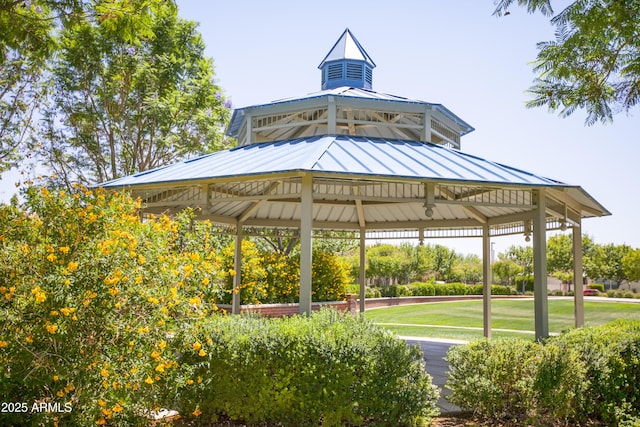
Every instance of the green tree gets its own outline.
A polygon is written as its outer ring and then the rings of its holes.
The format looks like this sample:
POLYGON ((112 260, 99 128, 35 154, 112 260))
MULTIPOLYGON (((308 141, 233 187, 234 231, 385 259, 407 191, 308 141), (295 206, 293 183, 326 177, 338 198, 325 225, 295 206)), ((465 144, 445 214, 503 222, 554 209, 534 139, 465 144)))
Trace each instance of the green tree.
POLYGON ((571 235, 567 234, 557 234, 547 238, 547 270, 549 274, 557 271, 562 272, 569 272, 573 270, 573 243, 571 235))
POLYGON ((26 145, 33 130, 38 105, 42 100, 42 79, 49 65, 49 61, 58 48, 57 32, 61 28, 71 27, 86 16, 92 16, 100 21, 102 25, 118 29, 130 44, 142 37, 148 37, 151 33, 149 18, 158 4, 172 5, 174 3, 166 0, 100 0, 96 1, 70 0, 16 0, 14 1, 0 1, 0 90, 0 172, 17 165, 24 156, 29 154, 31 147, 26 145))
POLYGON ((432 268, 439 280, 447 281, 451 279, 454 264, 459 258, 458 254, 454 251, 442 245, 437 244, 433 246, 429 245, 428 247, 430 255, 432 259, 432 268))
POLYGON ((492 271, 494 275, 500 284, 505 285, 511 285, 514 283, 516 276, 523 273, 523 267, 517 264, 514 260, 508 259, 499 259, 498 261, 494 262, 492 267, 492 271))
POLYGON ((204 56, 204 44, 194 22, 181 19, 172 5, 163 5, 156 8, 150 18, 150 36, 132 40, 117 22, 100 20, 103 15, 90 17, 64 29, 60 39, 60 52, 53 65, 51 93, 42 131, 40 155, 56 175, 67 184, 75 181, 92 184, 161 166, 192 155, 214 151, 226 145, 221 131, 226 122, 230 106, 213 80, 214 72, 212 61, 204 56))
POLYGON ((469 284, 473 284, 481 282, 483 274, 482 267, 482 261, 479 256, 470 253, 469 255, 461 256, 455 261, 452 270, 452 279, 469 284))
POLYGON ((529 246, 518 246, 512 245, 506 252, 498 255, 499 260, 505 259, 510 260, 514 262, 522 268, 522 273, 526 276, 533 274, 533 248, 529 246))
POLYGON ((587 275, 593 279, 601 279, 614 281, 618 285, 628 278, 623 267, 623 259, 632 249, 626 245, 620 245, 608 244, 606 245, 595 245, 594 247, 584 259, 584 268, 587 275))
MULTIPOLYGON (((546 16, 552 16, 551 23, 556 27, 555 40, 538 43, 538 54, 533 70, 538 74, 529 90, 533 97, 527 104, 528 108, 546 106, 553 111, 558 111, 561 117, 566 117, 583 108, 587 114, 585 122, 589 126, 599 121, 605 123, 613 120, 613 113, 627 112, 640 102, 640 0, 580 0, 572 2, 555 17, 550 0, 518 0, 517 5, 526 7, 529 13, 539 12, 546 16)), ((515 0, 499 0, 494 11, 495 16, 505 16, 515 0)))
POLYGON ((622 265, 623 271, 625 275, 629 281, 640 281, 640 249, 629 250, 622 258, 622 265))
POLYGON ((390 285, 393 279, 397 279, 401 269, 401 257, 397 247, 389 244, 379 244, 368 248, 366 253, 367 261, 367 270, 366 274, 368 278, 380 280, 385 285, 390 285))

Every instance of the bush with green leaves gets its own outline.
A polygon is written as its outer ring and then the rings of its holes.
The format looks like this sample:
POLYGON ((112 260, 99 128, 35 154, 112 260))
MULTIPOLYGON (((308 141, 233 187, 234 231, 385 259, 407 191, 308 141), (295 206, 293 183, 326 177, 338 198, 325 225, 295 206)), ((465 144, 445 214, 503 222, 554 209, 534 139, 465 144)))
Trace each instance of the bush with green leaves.
MULTIPOLYGON (((299 263, 299 252, 287 255, 274 251, 261 251, 254 241, 245 239, 242 243, 242 263, 240 293, 240 304, 286 303, 297 303, 299 299, 300 274, 299 263)), ((346 261, 342 260, 335 254, 314 248, 312 262, 312 301, 337 301, 344 300, 349 282, 349 267, 346 261)), ((221 255, 225 288, 219 302, 231 304, 234 275, 234 262, 235 242, 231 243, 223 249, 221 255)))
POLYGON ((436 404, 438 393, 425 369, 419 348, 409 346, 389 332, 376 327, 367 321, 329 309, 324 309, 307 317, 301 316, 278 319, 270 319, 251 316, 213 316, 199 323, 197 328, 174 338, 179 344, 184 375, 179 381, 179 389, 173 400, 164 403, 176 409, 190 421, 208 423, 213 420, 228 419, 249 423, 265 423, 269 425, 300 426, 309 425, 340 426, 344 425, 407 426, 428 422, 437 412, 436 404))
POLYGON ((452 348, 447 356, 450 366, 448 386, 453 392, 449 399, 454 404, 472 411, 489 422, 543 425, 583 425, 590 422, 601 422, 607 425, 638 425, 640 421, 640 321, 619 320, 602 326, 576 329, 541 343, 516 339, 482 340, 466 345, 452 348))

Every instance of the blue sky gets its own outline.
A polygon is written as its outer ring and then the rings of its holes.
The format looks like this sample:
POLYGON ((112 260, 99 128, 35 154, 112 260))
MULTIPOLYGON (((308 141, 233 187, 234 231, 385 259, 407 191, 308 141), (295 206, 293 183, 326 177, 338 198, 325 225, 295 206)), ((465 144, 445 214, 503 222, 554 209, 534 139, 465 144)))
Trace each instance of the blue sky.
MULTIPOLYGON (((197 21, 207 47, 206 54, 213 58, 218 82, 235 107, 266 103, 277 99, 306 94, 320 89, 320 72, 317 67, 347 26, 376 63, 373 76, 373 90, 444 105, 477 130, 462 138, 462 151, 582 187, 614 214, 609 217, 584 220, 582 229, 598 243, 626 244, 640 248, 640 227, 637 223, 640 201, 638 196, 640 149, 640 107, 628 116, 624 113, 616 115, 613 124, 585 127, 583 113, 579 111, 566 120, 544 109, 527 109, 524 105, 529 96, 525 92, 534 77, 530 62, 536 58, 536 42, 552 40, 554 30, 546 17, 530 15, 515 6, 508 17, 498 18, 491 16, 494 6, 491 0, 418 1, 414 0, 378 1, 236 1, 178 0, 181 17, 197 21)), ((480 241, 466 238, 465 242, 433 241, 450 245, 463 252, 480 252, 480 241)), ((525 245, 522 236, 495 239, 497 253, 505 250, 512 244, 525 245)), ((2 183, 5 196, 12 191, 14 180, 7 174, 2 183)), ((568 1, 552 1, 558 12, 568 1)))

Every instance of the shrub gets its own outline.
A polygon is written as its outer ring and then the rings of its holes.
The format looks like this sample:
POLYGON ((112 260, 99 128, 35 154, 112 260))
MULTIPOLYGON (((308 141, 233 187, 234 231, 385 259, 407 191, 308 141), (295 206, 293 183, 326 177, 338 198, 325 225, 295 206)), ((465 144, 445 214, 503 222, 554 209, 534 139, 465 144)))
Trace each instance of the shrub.
POLYGON ((410 289, 403 285, 391 285, 380 288, 381 296, 384 297, 392 297, 411 296, 412 294, 410 289))
POLYGON ((605 291, 605 289, 604 284, 593 283, 588 285, 588 288, 593 289, 595 289, 602 293, 606 292, 605 291))
POLYGON ((415 282, 411 284, 412 288, 412 296, 435 296, 435 289, 434 285, 430 283, 419 282, 415 282))
POLYGON ((182 354, 181 365, 188 367, 175 400, 165 403, 190 418, 195 415, 204 422, 224 418, 250 423, 282 424, 286 426, 364 424, 385 426, 410 425, 422 419, 427 420, 436 413, 437 390, 432 386, 430 377, 426 374, 419 350, 395 338, 391 333, 375 327, 367 321, 330 310, 323 310, 308 317, 296 316, 282 319, 213 316, 200 324, 198 329, 179 337, 182 354), (206 356, 200 357, 200 350, 205 350, 206 356))
POLYGON ((136 202, 124 195, 79 189, 72 194, 33 187, 27 191, 25 205, 0 206, 0 386, 0 395, 21 402, 48 402, 71 406, 71 411, 64 413, 30 412, 26 414, 3 414, 2 424, 37 425, 41 424, 80 425, 130 425, 147 423, 145 412, 155 407, 160 389, 171 385, 176 366, 167 336, 174 332, 177 325, 206 315, 213 309, 219 264, 211 240, 204 235, 194 240, 186 226, 191 221, 188 213, 174 221, 164 217, 141 221, 136 202))
POLYGON ((555 344, 566 349, 575 349, 585 365, 586 372, 584 380, 589 386, 583 394, 581 411, 588 416, 602 420, 609 424, 617 424, 621 418, 629 416, 640 417, 640 321, 622 320, 623 319, 601 326, 573 330, 553 340, 555 344))
POLYGON ((449 400, 463 408, 472 410, 487 420, 498 423, 505 421, 538 425, 582 425, 591 421, 602 422, 608 425, 636 425, 640 419, 640 321, 619 320, 603 326, 572 330, 558 337, 549 338, 545 344, 513 339, 489 341, 483 340, 464 346, 453 347, 447 356, 450 366, 448 386, 453 392, 449 400))
POLYGON ((532 398, 532 380, 526 373, 529 368, 529 363, 538 349, 538 345, 532 342, 523 340, 481 340, 462 346, 454 346, 449 351, 447 357, 450 366, 447 385, 453 392, 448 398, 453 403, 464 409, 471 410, 486 419, 494 421, 502 420, 521 421, 525 419, 527 414, 527 402, 532 398))

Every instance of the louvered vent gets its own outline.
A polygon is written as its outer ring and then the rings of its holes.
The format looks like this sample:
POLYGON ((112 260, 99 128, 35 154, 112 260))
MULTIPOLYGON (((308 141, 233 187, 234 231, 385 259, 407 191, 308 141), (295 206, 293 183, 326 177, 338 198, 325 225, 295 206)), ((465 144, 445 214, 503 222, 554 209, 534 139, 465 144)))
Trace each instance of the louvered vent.
POLYGON ((373 87, 372 86, 372 70, 370 67, 366 66, 365 67, 365 81, 368 85, 369 88, 373 87))
POLYGON ((341 80, 343 77, 343 64, 339 63, 340 64, 332 64, 328 66, 328 68, 327 72, 328 76, 327 80, 330 81, 337 80, 341 80))
POLYGON ((352 63, 347 63, 346 66, 346 70, 347 80, 362 80, 363 66, 362 64, 352 63))

